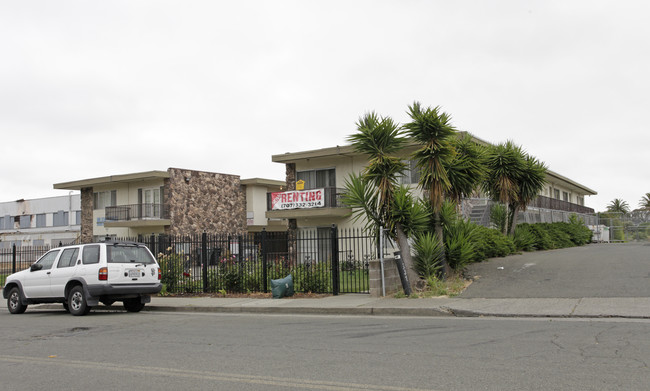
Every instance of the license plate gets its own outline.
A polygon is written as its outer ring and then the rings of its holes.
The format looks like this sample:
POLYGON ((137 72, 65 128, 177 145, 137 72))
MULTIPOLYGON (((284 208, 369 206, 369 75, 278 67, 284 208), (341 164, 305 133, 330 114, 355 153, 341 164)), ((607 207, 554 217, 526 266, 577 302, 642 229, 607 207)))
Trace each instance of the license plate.
POLYGON ((139 270, 129 270, 129 277, 131 278, 135 278, 140 277, 141 274, 139 270))

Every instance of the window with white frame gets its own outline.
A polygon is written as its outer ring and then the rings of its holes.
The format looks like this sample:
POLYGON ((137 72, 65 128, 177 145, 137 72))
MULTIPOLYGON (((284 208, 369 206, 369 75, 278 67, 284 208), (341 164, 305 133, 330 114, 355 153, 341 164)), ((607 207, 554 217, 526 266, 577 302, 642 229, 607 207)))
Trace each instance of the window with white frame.
POLYGON ((100 210, 110 206, 116 206, 116 190, 112 190, 108 191, 94 192, 94 210, 100 210))
POLYGON ((403 161, 406 165, 406 169, 402 172, 398 179, 400 184, 404 185, 417 184, 420 178, 420 171, 417 167, 417 163, 413 160, 403 161))
POLYGON ((304 190, 331 187, 336 187, 336 175, 334 167, 329 169, 322 169, 302 171, 297 171, 297 181, 301 180, 305 182, 304 190))

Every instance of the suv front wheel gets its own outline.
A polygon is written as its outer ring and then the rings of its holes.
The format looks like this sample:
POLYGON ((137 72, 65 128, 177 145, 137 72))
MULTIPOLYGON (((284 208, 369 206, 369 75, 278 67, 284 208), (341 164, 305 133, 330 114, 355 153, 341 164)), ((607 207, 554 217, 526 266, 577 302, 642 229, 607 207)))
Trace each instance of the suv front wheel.
POLYGON ((21 314, 25 312, 27 308, 27 305, 22 304, 20 296, 20 292, 18 288, 14 286, 10 292, 7 300, 7 304, 9 312, 13 314, 21 314))
POLYGON ((68 300, 68 309, 71 314, 76 316, 85 315, 89 313, 91 309, 87 304, 84 294, 83 287, 78 285, 72 288, 69 295, 68 300))

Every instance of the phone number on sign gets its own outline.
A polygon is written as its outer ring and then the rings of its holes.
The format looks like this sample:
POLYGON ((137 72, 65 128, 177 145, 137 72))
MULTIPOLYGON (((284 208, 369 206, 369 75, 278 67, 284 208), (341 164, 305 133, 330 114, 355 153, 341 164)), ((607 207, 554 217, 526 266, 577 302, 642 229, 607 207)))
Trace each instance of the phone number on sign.
POLYGON ((323 206, 322 202, 294 202, 292 203, 284 203, 281 205, 282 209, 291 209, 310 208, 321 207, 323 206))

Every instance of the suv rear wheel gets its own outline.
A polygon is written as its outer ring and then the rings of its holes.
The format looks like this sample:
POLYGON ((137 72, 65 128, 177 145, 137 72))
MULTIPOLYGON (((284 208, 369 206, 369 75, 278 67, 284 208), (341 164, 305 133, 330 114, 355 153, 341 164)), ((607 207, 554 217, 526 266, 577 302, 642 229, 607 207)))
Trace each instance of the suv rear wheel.
POLYGON ((137 298, 127 299, 123 300, 123 305, 127 312, 138 312, 142 310, 144 308, 145 304, 141 302, 141 300, 138 296, 137 298))
POLYGON ((27 308, 27 305, 22 304, 20 296, 20 292, 18 288, 14 286, 10 291, 7 301, 8 311, 13 314, 21 314, 25 312, 27 308))
POLYGON ((78 316, 85 315, 89 313, 91 309, 87 304, 82 286, 74 286, 70 292, 68 299, 68 306, 69 312, 73 315, 78 316))

